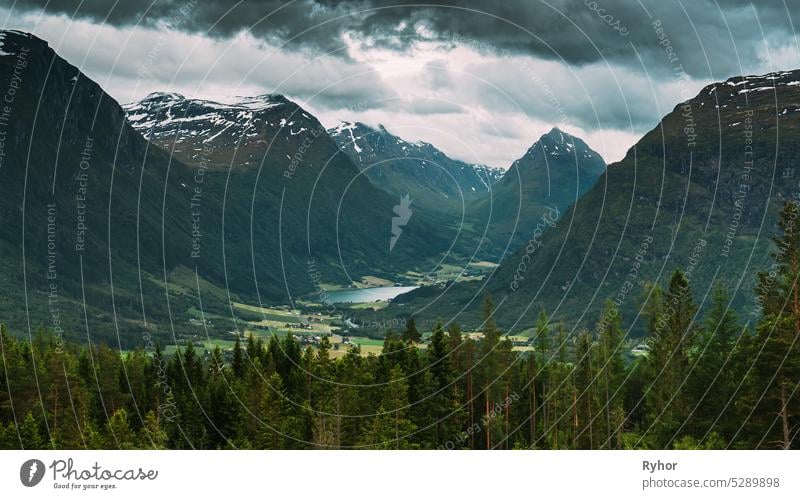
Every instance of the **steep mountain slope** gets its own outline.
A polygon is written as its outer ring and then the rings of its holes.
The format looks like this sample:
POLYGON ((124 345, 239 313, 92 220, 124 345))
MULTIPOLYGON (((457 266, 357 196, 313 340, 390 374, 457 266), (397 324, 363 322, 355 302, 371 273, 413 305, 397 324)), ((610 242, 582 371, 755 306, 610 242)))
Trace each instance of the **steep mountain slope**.
POLYGON ((598 153, 589 148, 583 140, 554 128, 530 147, 522 157, 514 162, 502 178, 495 186, 491 195, 484 196, 474 207, 474 212, 485 215, 491 212, 490 227, 490 240, 495 241, 511 242, 513 249, 531 237, 531 233, 543 215, 551 212, 561 214, 596 183, 605 170, 605 163, 598 153))
POLYGON ((86 336, 91 327, 92 340, 103 339, 117 343, 117 333, 139 335, 151 326, 150 320, 160 321, 168 332, 169 314, 163 290, 157 283, 188 256, 191 245, 191 229, 183 220, 189 219, 187 183, 192 173, 178 163, 170 167, 168 155, 152 147, 128 124, 121 108, 94 83, 57 55, 42 40, 17 31, 0 32, 0 83, 6 103, 0 123, 3 160, 0 169, 0 248, 3 264, 0 269, 2 319, 20 330, 44 325, 59 333, 86 336))
POLYGON ((217 279, 225 279, 242 292, 256 292, 261 290, 241 288, 245 282, 262 281, 280 287, 266 299, 279 300, 313 291, 320 282, 346 284, 367 274, 392 279, 396 273, 426 266, 426 260, 445 252, 457 229, 442 229, 419 212, 403 230, 402 237, 390 248, 392 220, 398 199, 372 185, 339 148, 316 118, 281 95, 267 95, 245 98, 228 104, 187 98, 177 94, 155 93, 140 102, 125 105, 131 124, 155 144, 202 173, 202 189, 220 200, 220 218, 209 218, 204 214, 204 223, 225 227, 225 247, 210 256, 212 260, 254 263, 224 269, 228 274, 213 275, 217 279), (259 273, 253 277, 253 266, 259 273))
POLYGON ((222 160, 232 158, 231 151, 238 150, 233 163, 237 168, 258 167, 263 157, 264 146, 282 132, 278 145, 285 146, 282 142, 300 142, 308 136, 315 138, 320 132, 318 122, 282 95, 272 94, 243 98, 233 103, 225 104, 196 99, 188 99, 177 93, 155 92, 139 102, 122 105, 132 126, 151 142, 168 145, 171 153, 189 162, 199 163, 206 160, 208 169, 226 170, 230 165, 222 160))
POLYGON ((796 166, 800 157, 800 70, 736 78, 707 86, 694 98, 680 104, 636 144, 621 161, 608 167, 606 174, 551 230, 546 230, 538 242, 505 260, 483 290, 470 286, 456 286, 441 299, 439 313, 453 312, 487 290, 501 303, 498 317, 517 330, 531 325, 541 305, 576 326, 595 320, 604 299, 614 299, 621 307, 625 321, 640 333, 644 319, 638 315, 646 282, 664 282, 675 268, 686 271, 697 300, 701 303, 713 281, 724 281, 735 293, 735 306, 746 320, 758 315, 758 306, 753 299, 754 273, 768 269, 770 238, 776 231, 777 213, 786 200, 800 199, 796 166))
POLYGON ((396 196, 409 195, 419 206, 433 210, 461 213, 464 208, 490 191, 492 185, 502 176, 502 170, 468 163, 450 158, 434 146, 424 142, 410 142, 392 134, 382 125, 375 129, 359 122, 341 122, 338 126, 327 130, 340 147, 375 185, 396 196))
POLYGON ((367 273, 383 275, 418 266, 447 249, 449 233, 420 216, 411 219, 390 252, 395 199, 372 185, 338 148, 315 118, 281 96, 264 96, 213 111, 211 102, 200 106, 170 94, 155 95, 141 108, 129 108, 137 126, 147 130, 151 143, 130 125, 123 109, 95 83, 57 55, 44 41, 20 32, 0 32, 0 85, 7 99, 0 121, 2 164, 0 168, 0 250, 4 264, 0 270, 1 319, 17 330, 43 325, 68 335, 103 339, 127 346, 141 344, 143 330, 165 337, 224 332, 237 327, 231 319, 229 300, 286 303, 297 296, 314 292, 321 283, 349 283, 367 273), (138 116, 150 112, 154 120, 138 116))
POLYGON ((473 245, 479 243, 483 257, 498 260, 514 250, 528 238, 543 215, 552 211, 561 213, 591 187, 605 170, 605 164, 600 156, 581 140, 555 128, 543 136, 505 171, 453 160, 430 144, 409 142, 388 132, 382 125, 375 129, 361 123, 343 122, 328 132, 375 185, 398 196, 409 194, 416 204, 435 212, 464 217, 463 230, 478 241, 470 240, 473 245))

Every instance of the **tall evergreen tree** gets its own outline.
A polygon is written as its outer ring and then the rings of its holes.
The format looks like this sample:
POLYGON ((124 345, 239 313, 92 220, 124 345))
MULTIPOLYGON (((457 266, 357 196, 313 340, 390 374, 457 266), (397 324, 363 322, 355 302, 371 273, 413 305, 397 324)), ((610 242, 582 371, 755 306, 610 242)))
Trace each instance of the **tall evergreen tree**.
POLYGON ((408 416, 409 405, 408 394, 408 384, 405 373, 398 365, 391 369, 389 380, 383 391, 378 411, 367 426, 361 440, 360 444, 373 449, 406 449, 413 448, 412 434, 416 429, 408 416))
POLYGON ((578 335, 575 348, 574 395, 575 412, 573 424, 575 429, 574 438, 574 444, 581 449, 594 449, 600 435, 596 435, 597 417, 598 413, 596 388, 597 374, 593 361, 594 353, 594 347, 591 335, 587 330, 578 335))
POLYGON ((735 313, 729 308, 730 299, 724 284, 718 283, 714 288, 711 306, 705 318, 704 325, 697 342, 697 351, 693 359, 693 368, 690 386, 693 399, 698 401, 694 413, 695 437, 702 438, 712 432, 717 432, 731 438, 738 427, 734 416, 735 402, 740 382, 746 371, 733 353, 739 341, 741 332, 735 313))
POLYGON ((438 323, 433 331, 428 352, 428 358, 430 369, 433 379, 433 392, 431 396, 432 412, 432 422, 435 426, 434 437, 436 446, 440 445, 449 438, 460 430, 459 422, 456 416, 460 409, 454 397, 458 391, 453 390, 456 384, 451 355, 449 349, 449 342, 444 332, 442 324, 438 323))
POLYGON ((406 320, 406 326, 403 332, 402 337, 405 342, 413 343, 417 343, 421 341, 422 337, 421 333, 418 330, 414 318, 410 317, 406 320))
POLYGON ((623 402, 622 384, 625 378, 624 337, 619 310, 613 301, 608 300, 605 304, 598 326, 599 343, 597 367, 599 371, 598 376, 599 399, 601 400, 603 416, 599 420, 598 429, 600 433, 598 441, 601 447, 619 448, 621 444, 620 426, 624 411, 623 402))
POLYGON ((781 232, 774 240, 776 247, 773 257, 775 261, 773 272, 759 273, 759 285, 756 290, 762 307, 763 316, 758 325, 758 343, 762 351, 756 363, 754 388, 761 393, 759 406, 754 417, 761 423, 763 433, 755 444, 760 447, 774 447, 785 449, 800 446, 796 437, 800 424, 800 396, 797 392, 800 381, 800 281, 800 219, 800 208, 796 202, 787 202, 781 212, 779 226, 781 232))
POLYGON ((244 377, 246 365, 245 364, 243 351, 241 346, 241 342, 239 334, 237 333, 233 349, 231 367, 235 376, 240 379, 244 377))
POLYGON ((655 328, 651 333, 651 349, 648 357, 649 365, 649 384, 646 399, 649 417, 649 428, 659 445, 664 445, 674 437, 677 430, 688 420, 690 413, 690 403, 689 390, 686 384, 690 364, 689 353, 693 347, 696 329, 693 324, 696 311, 688 281, 682 272, 678 270, 672 274, 667 292, 664 298, 663 309, 653 324, 655 328))

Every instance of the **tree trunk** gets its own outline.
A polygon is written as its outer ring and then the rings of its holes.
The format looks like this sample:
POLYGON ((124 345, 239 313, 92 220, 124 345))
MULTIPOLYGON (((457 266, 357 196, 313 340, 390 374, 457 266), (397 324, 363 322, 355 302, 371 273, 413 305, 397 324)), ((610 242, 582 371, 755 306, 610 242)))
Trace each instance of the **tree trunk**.
POLYGON ((486 448, 487 450, 491 449, 491 421, 489 418, 489 389, 487 389, 485 397, 485 421, 486 429, 485 427, 486 441, 486 448))
POLYGON ((470 368, 467 377, 467 399, 469 410, 469 426, 471 431, 469 432, 470 436, 470 448, 475 449, 474 436, 474 405, 472 385, 472 368, 471 358, 469 362, 470 368))
POLYGON ((531 390, 531 408, 532 412, 531 419, 531 448, 536 444, 536 417, 537 413, 536 396, 536 381, 534 376, 531 382, 532 387, 531 390))
POLYGON ((780 390, 781 400, 781 405, 780 416, 782 424, 782 430, 783 436, 781 444, 781 448, 785 450, 789 449, 791 441, 790 436, 790 431, 788 419, 788 402, 786 398, 786 385, 782 381, 780 390))

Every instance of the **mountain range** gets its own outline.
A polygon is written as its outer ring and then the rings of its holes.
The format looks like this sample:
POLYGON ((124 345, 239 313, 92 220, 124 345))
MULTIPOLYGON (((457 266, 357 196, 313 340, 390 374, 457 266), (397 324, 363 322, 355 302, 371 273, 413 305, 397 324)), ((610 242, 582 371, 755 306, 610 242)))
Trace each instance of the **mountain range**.
POLYGON ((723 282, 734 291, 734 304, 747 314, 755 310, 752 274, 766 267, 779 209, 786 200, 798 198, 796 163, 800 157, 800 70, 736 77, 707 86, 696 96, 677 105, 619 161, 609 166, 580 139, 555 128, 541 137, 505 171, 453 159, 429 143, 403 139, 383 126, 344 122, 327 130, 314 115, 283 95, 267 94, 216 102, 161 91, 123 107, 41 40, 22 32, 4 31, 0 40, 0 86, 14 89, 13 100, 1 114, 3 195, 0 201, 0 247, 4 318, 16 328, 56 327, 73 332, 100 325, 103 339, 120 343, 145 331, 168 337, 197 329, 186 326, 185 313, 213 319, 214 334, 238 328, 230 302, 295 305, 298 300, 312 300, 323 286, 350 286, 370 277, 402 283, 444 263, 458 267, 486 258, 500 265, 482 281, 426 286, 401 297, 380 313, 386 317, 453 318, 471 326, 479 323, 473 302, 490 293, 498 304, 498 322, 510 332, 526 331, 542 308, 580 328, 595 320, 605 299, 616 300, 635 335, 642 328, 641 310, 653 283, 662 283, 674 268, 685 270, 701 303, 714 283, 723 282))
POLYGON ((4 31, 0 40, 0 85, 15 89, 12 103, 1 117, 3 194, 0 204, 0 254, 5 262, 0 277, 5 293, 1 312, 9 326, 18 329, 45 327, 75 335, 86 328, 101 332, 93 338, 125 345, 144 332, 172 339, 198 329, 187 325, 187 316, 201 322, 211 335, 238 328, 230 302, 294 305, 297 299, 312 299, 325 285, 348 285, 371 276, 393 283, 448 263, 465 266, 476 258, 501 258, 508 245, 487 237, 490 218, 479 211, 503 182, 499 170, 451 159, 430 144, 405 141, 381 127, 373 129, 361 124, 345 124, 328 130, 310 113, 282 95, 268 94, 219 103, 161 91, 122 107, 93 81, 54 52, 44 40, 20 31, 4 31), (392 222, 403 205, 409 214, 402 228, 392 222))
POLYGON ((417 205, 436 211, 451 211, 460 213, 476 201, 485 197, 503 175, 504 170, 480 165, 470 164, 451 158, 432 145, 424 142, 410 142, 390 133, 382 124, 374 128, 359 122, 342 122, 327 131, 340 147, 375 185, 396 196, 410 195, 417 205))
POLYGON ((186 326, 187 311, 213 325, 215 335, 238 327, 229 302, 287 303, 318 290, 324 283, 349 283, 367 274, 392 275, 439 257, 453 238, 447 229, 420 216, 404 229, 403 236, 389 252, 395 198, 372 185, 327 134, 319 122, 294 103, 280 96, 257 96, 229 106, 182 98, 176 94, 156 94, 126 111, 100 87, 59 56, 42 40, 22 32, 4 31, 0 59, 0 86, 16 90, 3 122, 3 195, 0 201, 0 250, 4 263, 0 278, 5 291, 2 310, 6 322, 15 329, 50 327, 76 334, 89 328, 100 332, 95 338, 123 344, 147 331, 167 338, 195 328, 186 326))
POLYGON ((549 213, 557 214, 556 218, 579 199, 589 189, 594 185, 605 171, 606 166, 604 160, 582 140, 554 127, 530 147, 522 157, 515 161, 495 186, 491 195, 478 200, 473 208, 489 227, 488 240, 506 242, 512 251, 527 240, 541 218, 549 213))
POLYGON ((543 135, 517 160, 504 170, 471 164, 450 158, 432 145, 424 142, 410 142, 391 134, 383 125, 373 128, 362 123, 343 122, 329 130, 332 137, 376 186, 397 196, 408 194, 426 209, 455 218, 463 216, 462 227, 469 227, 480 234, 478 254, 489 260, 498 261, 522 244, 541 216, 551 210, 560 213, 571 205, 596 182, 605 169, 604 160, 582 140, 556 128, 543 135))
POLYGON ((616 302, 633 335, 644 330, 643 306, 652 298, 651 283, 663 284, 676 268, 686 273, 698 302, 703 305, 713 284, 724 283, 733 294, 733 304, 747 320, 758 316, 760 310, 753 293, 755 272, 769 271, 771 238, 777 231, 778 212, 785 201, 799 199, 797 162, 800 158, 800 70, 756 76, 740 76, 707 86, 695 97, 677 105, 656 127, 642 137, 620 162, 609 165, 602 177, 542 236, 509 256, 483 284, 455 284, 443 289, 421 289, 403 297, 391 313, 407 313, 424 307, 430 318, 437 316, 475 322, 479 319, 460 316, 458 312, 488 293, 498 302, 497 318, 508 329, 519 332, 531 326, 542 308, 576 328, 595 322, 606 299, 616 302))

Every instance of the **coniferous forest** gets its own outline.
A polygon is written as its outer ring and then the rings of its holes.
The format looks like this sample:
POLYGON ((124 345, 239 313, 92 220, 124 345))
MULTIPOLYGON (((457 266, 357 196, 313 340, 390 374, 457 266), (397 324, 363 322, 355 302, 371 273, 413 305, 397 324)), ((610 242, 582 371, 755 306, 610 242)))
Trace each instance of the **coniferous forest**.
POLYGON ((317 348, 303 348, 293 336, 265 341, 250 336, 237 342, 227 359, 218 348, 205 357, 190 344, 167 357, 156 342, 151 348, 122 352, 104 344, 81 345, 65 341, 43 330, 28 338, 3 330, 0 336, 0 447, 7 449, 314 449, 337 448, 410 449, 800 449, 800 348, 797 343, 800 326, 800 232, 797 228, 798 204, 785 204, 773 245, 772 265, 759 274, 755 294, 760 317, 748 322, 729 307, 729 290, 716 286, 707 312, 700 316, 689 279, 677 269, 664 286, 650 285, 641 303, 648 325, 642 355, 632 356, 616 303, 608 301, 593 330, 569 331, 540 312, 532 352, 516 353, 496 323, 491 298, 484 300, 482 336, 463 335, 458 325, 437 326, 424 346, 412 319, 404 331, 388 332, 381 355, 362 356, 356 345, 343 357, 333 360, 326 337, 317 348))

